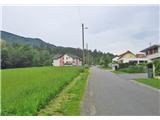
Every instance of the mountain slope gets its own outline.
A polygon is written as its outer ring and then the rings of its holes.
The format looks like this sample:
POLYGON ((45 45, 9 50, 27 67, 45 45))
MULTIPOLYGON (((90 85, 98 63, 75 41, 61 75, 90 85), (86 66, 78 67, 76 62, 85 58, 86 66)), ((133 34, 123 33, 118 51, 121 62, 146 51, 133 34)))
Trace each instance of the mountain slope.
MULTIPOLYGON (((70 54, 75 55, 81 58, 82 58, 82 49, 78 48, 66 47, 57 46, 47 43, 42 40, 38 38, 30 38, 24 37, 17 35, 15 35, 15 34, 4 31, 0 31, 1 35, 1 39, 5 41, 6 41, 6 43, 10 44, 14 43, 22 45, 29 45, 33 46, 34 49, 37 49, 37 47, 39 51, 41 50, 45 50, 49 52, 49 56, 52 58, 54 55, 59 54, 70 54)), ((87 57, 89 58, 89 60, 88 62, 91 64, 99 64, 106 59, 110 62, 111 62, 111 61, 114 56, 112 53, 104 53, 100 51, 98 51, 95 49, 94 51, 88 50, 88 52, 85 48, 85 60, 87 61, 87 57), (89 55, 86 57, 87 53, 89 55)), ((41 51, 40 54, 42 54, 41 51)))
POLYGON ((43 48, 52 48, 57 47, 53 45, 45 42, 38 38, 30 38, 24 37, 17 35, 4 31, 0 31, 1 36, 1 40, 2 39, 9 43, 15 43, 24 45, 28 44, 26 45, 30 45, 34 47, 43 48))

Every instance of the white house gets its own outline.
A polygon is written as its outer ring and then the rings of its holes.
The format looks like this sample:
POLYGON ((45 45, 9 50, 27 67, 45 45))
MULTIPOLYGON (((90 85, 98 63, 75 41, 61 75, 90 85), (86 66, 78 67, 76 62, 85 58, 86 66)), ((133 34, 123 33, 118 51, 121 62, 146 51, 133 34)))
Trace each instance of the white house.
POLYGON ((52 65, 55 66, 81 66, 82 64, 81 58, 78 57, 78 56, 66 54, 58 54, 54 56, 53 59, 52 65))
POLYGON ((151 46, 147 48, 146 48, 140 52, 144 52, 146 56, 149 60, 153 60, 158 59, 160 60, 160 44, 156 44, 151 46))
POLYGON ((129 63, 133 62, 139 64, 139 63, 148 62, 148 60, 145 56, 144 54, 136 54, 136 55, 130 51, 129 50, 127 51, 126 52, 119 55, 112 59, 113 64, 114 62, 119 63, 129 63))

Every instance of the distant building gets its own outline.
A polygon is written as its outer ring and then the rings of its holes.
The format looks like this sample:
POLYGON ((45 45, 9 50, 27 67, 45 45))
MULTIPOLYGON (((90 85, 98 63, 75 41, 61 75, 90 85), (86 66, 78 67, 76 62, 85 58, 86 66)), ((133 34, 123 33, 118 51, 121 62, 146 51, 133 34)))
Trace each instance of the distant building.
POLYGON ((148 62, 148 60, 145 56, 144 54, 136 54, 136 55, 130 51, 129 50, 127 51, 126 52, 119 55, 112 59, 113 64, 115 62, 120 64, 121 63, 132 63, 130 62, 134 63, 138 63, 137 64, 145 62, 148 62))
POLYGON ((156 44, 151 46, 147 48, 146 48, 140 52, 144 52, 147 58, 150 60, 160 59, 160 44, 156 44))
POLYGON ((81 58, 78 57, 78 56, 66 54, 58 54, 54 56, 53 59, 52 65, 55 66, 81 66, 82 64, 81 58))

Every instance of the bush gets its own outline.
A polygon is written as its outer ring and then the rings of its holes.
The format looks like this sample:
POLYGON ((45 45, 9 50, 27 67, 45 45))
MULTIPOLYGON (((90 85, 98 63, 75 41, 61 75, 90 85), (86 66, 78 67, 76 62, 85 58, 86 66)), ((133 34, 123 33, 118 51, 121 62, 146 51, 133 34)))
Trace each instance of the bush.
POLYGON ((155 60, 153 63, 155 67, 155 74, 156 76, 160 76, 160 60, 155 60))
POLYGON ((120 70, 122 68, 128 68, 130 66, 137 65, 134 63, 120 63, 119 66, 120 70))
POLYGON ((79 71, 81 73, 85 72, 84 71, 84 68, 82 66, 79 71))
POLYGON ((138 65, 136 66, 130 66, 126 68, 122 68, 118 70, 121 72, 132 73, 142 73, 146 72, 146 70, 144 66, 138 65))

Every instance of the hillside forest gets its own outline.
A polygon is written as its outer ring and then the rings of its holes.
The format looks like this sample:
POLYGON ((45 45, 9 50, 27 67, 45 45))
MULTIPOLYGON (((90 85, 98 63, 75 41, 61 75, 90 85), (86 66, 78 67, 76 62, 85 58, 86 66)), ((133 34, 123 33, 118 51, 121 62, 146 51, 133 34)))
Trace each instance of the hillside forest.
MULTIPOLYGON (((81 58, 82 58, 82 49, 78 48, 64 47, 57 46, 47 43, 40 39, 36 38, 27 38, 10 33, 3 31, 1 31, 1 38, 0 42, 1 50, 1 67, 2 69, 11 68, 31 67, 46 66, 51 66, 52 64, 53 56, 57 54, 70 54, 75 55, 81 58)), ((85 58, 86 64, 95 65, 99 65, 108 66, 108 62, 109 64, 114 56, 114 55, 110 53, 104 53, 100 51, 94 50, 93 51, 85 49, 85 58)))

